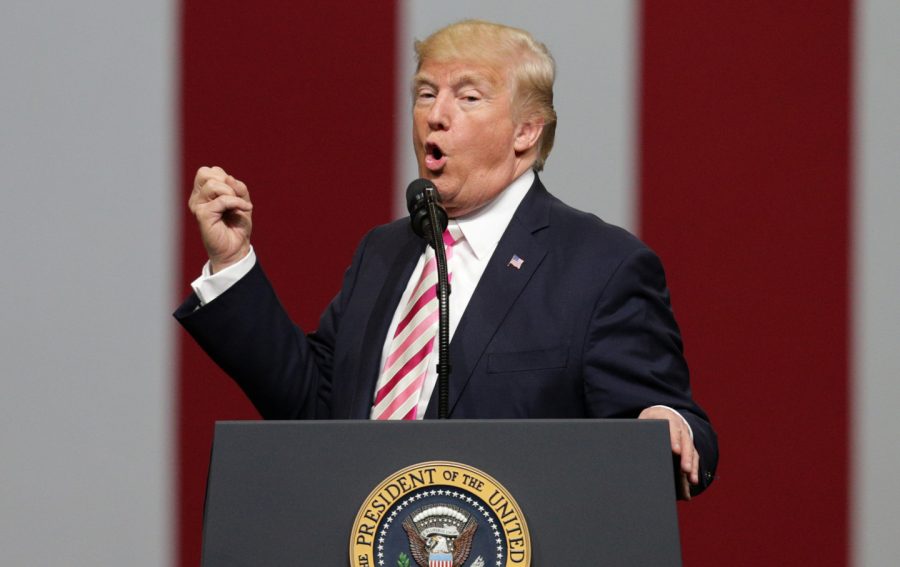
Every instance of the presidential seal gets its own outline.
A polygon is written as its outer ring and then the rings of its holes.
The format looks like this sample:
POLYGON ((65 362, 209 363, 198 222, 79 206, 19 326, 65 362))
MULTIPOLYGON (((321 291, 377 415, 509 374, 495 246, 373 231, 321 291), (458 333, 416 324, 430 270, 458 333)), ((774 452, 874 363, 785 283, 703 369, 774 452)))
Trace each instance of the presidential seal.
POLYGON ((360 509, 353 526, 350 544, 350 566, 358 567, 530 567, 531 547, 527 526, 521 510, 506 489, 490 476, 472 467, 454 462, 435 461, 413 465, 391 475, 372 491, 360 509))

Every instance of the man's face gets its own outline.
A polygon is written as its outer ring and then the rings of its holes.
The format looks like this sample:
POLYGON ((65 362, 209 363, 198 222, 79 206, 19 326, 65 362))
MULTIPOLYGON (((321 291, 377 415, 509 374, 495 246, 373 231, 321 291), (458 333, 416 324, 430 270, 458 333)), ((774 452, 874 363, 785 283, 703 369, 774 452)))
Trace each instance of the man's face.
POLYGON ((413 139, 420 176, 432 180, 439 192, 449 216, 458 217, 478 209, 498 195, 503 189, 530 166, 534 158, 517 152, 517 134, 520 129, 513 119, 511 95, 506 72, 498 72, 488 67, 456 61, 450 62, 425 61, 414 79, 413 139))

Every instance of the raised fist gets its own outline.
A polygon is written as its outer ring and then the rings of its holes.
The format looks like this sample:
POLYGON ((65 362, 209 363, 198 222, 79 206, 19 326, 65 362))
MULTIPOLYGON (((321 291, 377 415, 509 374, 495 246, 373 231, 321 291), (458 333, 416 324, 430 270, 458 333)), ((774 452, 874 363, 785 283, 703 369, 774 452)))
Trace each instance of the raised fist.
POLYGON ((249 253, 252 224, 252 205, 247 187, 244 183, 229 175, 221 167, 200 167, 197 172, 188 205, 198 222, 202 240, 209 258, 211 271, 216 272, 240 260, 249 253))

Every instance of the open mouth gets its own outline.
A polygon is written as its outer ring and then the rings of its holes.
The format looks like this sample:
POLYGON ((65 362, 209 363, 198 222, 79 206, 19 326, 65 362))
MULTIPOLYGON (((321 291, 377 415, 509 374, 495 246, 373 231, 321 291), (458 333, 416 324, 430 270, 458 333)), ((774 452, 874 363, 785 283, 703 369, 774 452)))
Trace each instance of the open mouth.
POLYGON ((431 142, 425 143, 425 164, 428 169, 432 171, 437 171, 441 169, 446 162, 446 157, 441 148, 436 144, 431 142))

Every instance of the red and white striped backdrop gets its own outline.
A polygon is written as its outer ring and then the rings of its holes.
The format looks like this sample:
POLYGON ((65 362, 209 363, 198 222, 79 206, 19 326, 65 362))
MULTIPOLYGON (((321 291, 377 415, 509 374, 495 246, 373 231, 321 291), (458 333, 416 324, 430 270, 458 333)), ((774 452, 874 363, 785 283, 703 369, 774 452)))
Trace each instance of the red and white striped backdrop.
POLYGON ((167 316, 205 259, 185 204, 195 168, 219 163, 249 183, 256 207, 254 245, 290 312, 301 325, 313 329, 365 229, 396 215, 398 196, 412 175, 405 82, 411 71, 411 40, 461 17, 483 17, 526 27, 547 43, 559 61, 559 142, 543 176, 550 189, 565 199, 639 233, 663 257, 692 370, 695 397, 708 409, 719 432, 722 453, 718 482, 705 496, 679 508, 686 565, 889 565, 900 553, 894 516, 900 505, 899 405, 900 235, 891 216, 900 210, 900 117, 900 5, 890 0, 715 2, 609 1, 597 6, 553 6, 530 0, 518 3, 514 14, 504 2, 294 2, 134 1, 95 0, 76 8, 37 0, 15 3, 0 20, 2 152, 5 239, 0 363, 11 390, 0 401, 0 564, 195 565, 213 421, 257 417, 250 405, 167 316))

